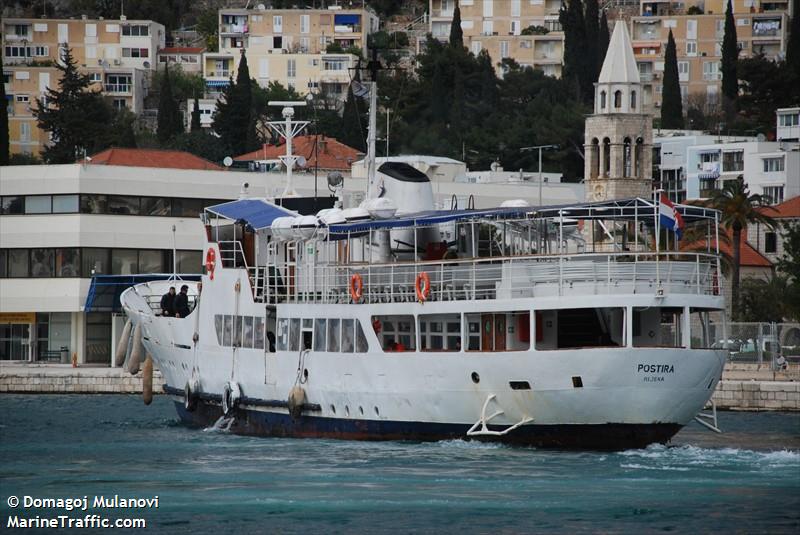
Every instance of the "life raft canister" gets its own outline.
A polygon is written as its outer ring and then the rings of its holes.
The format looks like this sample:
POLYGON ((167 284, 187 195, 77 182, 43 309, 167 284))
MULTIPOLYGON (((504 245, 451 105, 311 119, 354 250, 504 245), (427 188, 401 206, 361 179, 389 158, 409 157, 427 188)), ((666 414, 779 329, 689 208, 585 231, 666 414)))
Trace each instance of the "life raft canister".
POLYGON ((238 406, 241 398, 241 389, 238 383, 232 381, 225 384, 222 395, 222 408, 224 416, 230 416, 238 406))
POLYGON ((216 260, 216 256, 214 248, 209 248, 206 254, 205 266, 209 275, 210 280, 213 280, 216 260))
POLYGON ((358 303, 360 301, 363 294, 363 280, 360 274, 356 273, 351 276, 350 283, 350 294, 354 302, 358 303))
POLYGON ((423 271, 417 276, 415 286, 416 293, 418 301, 421 303, 427 300, 430 294, 431 288, 430 278, 427 272, 423 271))

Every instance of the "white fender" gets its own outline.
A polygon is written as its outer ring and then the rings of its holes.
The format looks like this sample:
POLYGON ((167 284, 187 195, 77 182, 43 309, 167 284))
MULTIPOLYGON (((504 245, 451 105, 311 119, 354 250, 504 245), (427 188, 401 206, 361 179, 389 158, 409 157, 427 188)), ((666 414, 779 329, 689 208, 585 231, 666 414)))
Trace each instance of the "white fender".
POLYGON ((123 365, 128 351, 132 327, 132 323, 130 319, 128 319, 125 324, 116 351, 114 364, 117 368, 123 365))

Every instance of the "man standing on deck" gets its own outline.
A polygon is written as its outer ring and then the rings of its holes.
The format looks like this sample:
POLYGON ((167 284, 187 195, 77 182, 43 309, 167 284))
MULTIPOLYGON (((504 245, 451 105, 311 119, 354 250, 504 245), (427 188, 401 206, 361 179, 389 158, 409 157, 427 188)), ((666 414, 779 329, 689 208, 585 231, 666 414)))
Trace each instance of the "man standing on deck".
POLYGON ((188 285, 183 285, 179 294, 175 298, 174 303, 175 317, 179 318, 183 318, 189 315, 190 311, 188 301, 188 285))
POLYGON ((162 316, 170 316, 174 315, 174 306, 176 295, 176 291, 174 286, 169 288, 167 293, 162 296, 161 300, 160 305, 162 312, 162 316))

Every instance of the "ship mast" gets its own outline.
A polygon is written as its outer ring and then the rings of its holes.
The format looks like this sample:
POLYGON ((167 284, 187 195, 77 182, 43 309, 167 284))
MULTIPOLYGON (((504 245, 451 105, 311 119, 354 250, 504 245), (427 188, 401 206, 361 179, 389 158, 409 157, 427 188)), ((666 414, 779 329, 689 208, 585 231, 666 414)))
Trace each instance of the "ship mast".
POLYGON ((298 134, 309 124, 309 121, 294 121, 293 119, 295 106, 306 106, 306 101, 269 101, 267 105, 274 106, 283 106, 282 114, 284 121, 271 121, 267 123, 278 135, 285 139, 286 145, 286 154, 279 157, 286 167, 286 185, 281 197, 296 197, 297 193, 294 191, 292 182, 293 174, 293 168, 299 157, 292 153, 292 140, 298 134))

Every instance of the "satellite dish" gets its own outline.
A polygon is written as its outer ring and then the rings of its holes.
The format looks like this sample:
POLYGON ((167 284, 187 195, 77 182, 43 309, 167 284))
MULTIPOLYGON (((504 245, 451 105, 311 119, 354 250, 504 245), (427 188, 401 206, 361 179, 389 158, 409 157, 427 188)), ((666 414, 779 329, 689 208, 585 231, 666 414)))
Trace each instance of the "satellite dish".
POLYGON ((233 163, 233 159, 229 156, 227 156, 223 159, 223 163, 225 167, 230 167, 233 163))
POLYGON ((329 186, 334 188, 339 187, 343 184, 343 176, 341 172, 337 171, 328 172, 327 179, 329 186))
POLYGON ((757 136, 757 140, 758 142, 762 142, 766 141, 766 136, 762 133, 758 133, 757 136))
POLYGON ((299 156, 296 161, 297 166, 301 168, 305 167, 307 163, 307 159, 303 156, 299 156))
POLYGON ((145 61, 143 62, 143 66, 145 69, 149 69, 151 66, 150 62, 149 61, 145 61))

